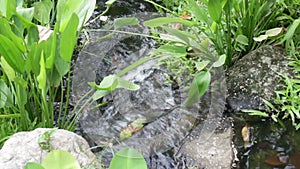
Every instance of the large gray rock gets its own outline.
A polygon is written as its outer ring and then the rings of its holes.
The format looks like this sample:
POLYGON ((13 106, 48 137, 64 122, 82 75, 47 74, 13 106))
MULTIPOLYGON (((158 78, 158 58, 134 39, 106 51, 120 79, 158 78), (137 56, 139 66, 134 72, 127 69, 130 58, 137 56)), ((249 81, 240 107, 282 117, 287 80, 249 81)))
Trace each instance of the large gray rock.
POLYGON ((229 95, 227 99, 229 106, 233 111, 233 112, 237 112, 243 109, 254 109, 265 110, 264 104, 262 98, 272 102, 272 97, 275 95, 274 91, 280 89, 279 82, 280 75, 277 73, 288 74, 292 71, 287 67, 289 61, 287 56, 283 48, 271 46, 264 46, 251 52, 245 56, 236 63, 228 70, 227 75, 228 80, 227 81, 228 93, 229 95))
MULTIPOLYGON (((0 151, 0 169, 19 169, 24 168, 27 162, 36 162, 41 163, 42 159, 48 154, 48 151, 41 149, 38 143, 38 140, 42 134, 52 129, 43 128, 39 128, 29 132, 20 132, 15 134, 8 139, 0 151)), ((52 148, 56 150, 65 150, 69 152, 74 156, 81 166, 82 168, 86 168, 90 166, 100 167, 96 159, 97 159, 95 155, 89 150, 89 146, 85 140, 80 136, 76 134, 62 129, 58 129, 50 138, 50 144, 52 148)))

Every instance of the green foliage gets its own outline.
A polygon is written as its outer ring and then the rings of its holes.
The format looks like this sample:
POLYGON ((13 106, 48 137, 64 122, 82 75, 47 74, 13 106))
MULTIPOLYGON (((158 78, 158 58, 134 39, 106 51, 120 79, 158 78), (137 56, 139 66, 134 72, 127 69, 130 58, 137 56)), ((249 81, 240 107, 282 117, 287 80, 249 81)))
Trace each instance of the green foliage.
MULTIPOLYGON (((1 57, 0 62, 1 66, 0 71, 0 94, 0 118, 1 124, 0 133, 0 137, 3 138, 15 132, 25 130, 30 130, 37 127, 54 127, 54 109, 53 111, 54 102, 61 102, 61 106, 59 116, 63 115, 66 117, 68 105, 68 101, 64 103, 64 97, 63 93, 67 90, 67 101, 69 98, 70 82, 65 86, 63 82, 63 77, 69 73, 72 55, 77 40, 79 28, 92 13, 95 5, 95 1, 90 1, 84 6, 84 0, 76 1, 80 6, 80 10, 75 6, 70 5, 71 0, 59 0, 56 8, 59 10, 53 32, 48 40, 39 42, 38 29, 36 24, 32 22, 33 17, 43 24, 46 24, 49 20, 50 11, 52 10, 54 1, 41 1, 33 4, 35 10, 33 15, 33 8, 23 8, 24 2, 19 0, 17 4, 15 0, 9 1, 1 0, 1 4, 0 13, 1 11, 0 20, 0 53, 1 57), (56 100, 58 92, 62 93, 59 101, 56 100), (37 10, 37 7, 48 8, 44 10, 37 10), (69 9, 66 14, 65 9, 69 9), (61 107, 65 105, 65 110, 61 107)), ((65 122, 67 121, 58 121, 58 127, 62 127, 70 129, 74 129, 74 124, 65 122)))
POLYGON ((49 152, 44 159, 43 158, 42 164, 40 164, 32 162, 28 162, 25 167, 25 169, 66 169, 79 169, 81 168, 79 164, 75 158, 68 152, 63 150, 53 150, 49 152))
POLYGON ((125 148, 116 153, 116 154, 111 161, 109 169, 147 169, 146 161, 140 153, 134 149, 130 148, 125 148))

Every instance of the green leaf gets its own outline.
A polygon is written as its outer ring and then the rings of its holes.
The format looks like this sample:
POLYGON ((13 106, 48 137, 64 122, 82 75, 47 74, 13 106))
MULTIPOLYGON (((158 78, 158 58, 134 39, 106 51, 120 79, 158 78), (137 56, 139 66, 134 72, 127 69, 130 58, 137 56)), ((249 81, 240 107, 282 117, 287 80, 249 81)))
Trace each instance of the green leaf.
POLYGON ((7 77, 10 81, 14 81, 15 77, 15 72, 13 68, 7 63, 4 57, 1 57, 1 63, 2 69, 7 77))
POLYGON ((255 116, 253 115, 265 117, 269 117, 270 116, 266 113, 258 110, 242 110, 242 112, 245 112, 249 114, 250 115, 252 115, 255 116))
POLYGON ((284 42, 284 41, 292 39, 292 38, 294 35, 296 30, 300 24, 300 18, 299 18, 295 20, 294 21, 290 27, 289 26, 288 30, 283 39, 280 43, 284 42))
POLYGON ((116 0, 109 0, 104 3, 108 6, 111 6, 116 0))
POLYGON ((58 80, 63 76, 67 74, 69 72, 70 68, 71 67, 70 62, 66 61, 60 57, 59 56, 55 58, 55 67, 57 71, 59 74, 58 80))
MULTIPOLYGON (((14 44, 21 52, 25 52, 26 51, 26 47, 25 47, 23 39, 17 36, 12 30, 9 22, 4 18, 1 18, 0 16, 0 34, 4 35, 6 37, 11 40, 14 44)), ((23 36, 22 34, 21 36, 23 36)))
POLYGON ((194 22, 186 20, 179 18, 174 18, 164 17, 160 17, 158 18, 152 19, 144 22, 144 25, 150 27, 155 27, 162 26, 166 24, 175 23, 179 23, 183 24, 187 26, 193 26, 194 24, 194 22))
POLYGON ((104 77, 104 79, 100 82, 100 86, 99 84, 98 89, 103 90, 108 90, 112 91, 116 89, 118 84, 118 80, 116 79, 119 78, 115 75, 111 75, 104 77))
POLYGON ((189 0, 190 7, 192 11, 193 15, 195 15, 195 16, 198 21, 202 21, 208 25, 211 25, 211 22, 207 16, 208 16, 207 10, 202 7, 201 6, 197 4, 195 0, 189 0))
POLYGON ((261 35, 258 37, 253 37, 253 40, 257 42, 261 42, 267 39, 268 37, 268 35, 261 35))
POLYGON ((223 65, 224 65, 226 59, 226 55, 224 54, 218 57, 220 58, 215 62, 214 62, 212 66, 215 67, 219 67, 223 65))
POLYGON ((157 49, 160 51, 168 53, 174 53, 178 54, 187 55, 186 48, 188 47, 184 46, 168 45, 162 45, 157 49))
POLYGON ((181 40, 186 44, 188 45, 189 43, 189 39, 186 32, 178 31, 180 30, 172 29, 167 27, 163 27, 163 29, 167 31, 169 33, 175 36, 181 40))
POLYGON ((57 41, 58 41, 57 39, 58 27, 56 24, 55 27, 54 33, 51 34, 47 42, 48 45, 44 52, 45 52, 46 64, 46 68, 48 69, 52 69, 55 62, 55 58, 57 53, 57 45, 58 47, 57 41))
POLYGON ((138 25, 139 23, 138 19, 134 17, 129 17, 131 18, 118 18, 114 20, 114 29, 116 30, 121 28, 125 26, 129 26, 138 25))
POLYGON ((281 27, 279 28, 274 28, 267 30, 265 34, 269 37, 273 37, 279 35, 282 31, 283 33, 283 28, 281 27))
POLYGON ((26 164, 24 168, 25 169, 45 169, 43 166, 37 163, 33 162, 30 162, 26 163, 26 164))
POLYGON ((97 90, 92 96, 93 100, 96 101, 101 98, 109 94, 111 92, 107 90, 97 90))
POLYGON ((208 3, 208 11, 210 15, 213 20, 214 21, 218 23, 219 23, 219 22, 221 18, 222 9, 222 5, 221 0, 209 0, 208 3))
POLYGON ((40 63, 40 72, 38 76, 37 75, 37 80, 39 84, 39 86, 37 86, 41 89, 45 89, 46 87, 46 70, 44 58, 44 53, 42 50, 41 54, 40 63))
POLYGON ((19 14, 23 17, 29 21, 31 21, 33 18, 34 14, 34 10, 33 6, 32 8, 26 8, 18 7, 17 9, 17 13, 19 14))
POLYGON ((129 148, 125 148, 116 153, 116 154, 111 161, 109 169, 147 169, 147 165, 145 160, 143 156, 137 151, 135 149, 129 148))
POLYGON ((248 45, 249 41, 247 37, 244 35, 241 34, 237 36, 236 41, 240 43, 240 44, 247 45, 248 45))
POLYGON ((0 54, 4 57, 7 62, 12 68, 20 73, 23 73, 25 69, 25 61, 23 57, 21 52, 19 50, 15 45, 15 43, 11 41, 11 40, 4 36, 0 34, 0 54))
POLYGON ((211 77, 210 72, 206 71, 201 71, 203 72, 198 73, 194 78, 193 82, 191 84, 190 89, 189 91, 187 101, 186 99, 185 104, 188 108, 189 107, 193 104, 199 101, 200 97, 204 95, 208 88, 211 80, 211 77))
POLYGON ((63 31, 74 13, 78 16, 79 19, 79 23, 77 29, 78 31, 84 23, 90 18, 94 10, 96 4, 96 0, 58 0, 57 7, 57 11, 56 20, 59 24, 60 25, 59 30, 61 32, 63 31))
POLYGON ((35 19, 36 19, 43 25, 45 25, 49 23, 50 17, 50 13, 53 7, 51 0, 41 0, 43 1, 36 2, 33 4, 34 8, 34 15, 35 19))
POLYGON ((132 82, 126 80, 122 78, 119 77, 117 78, 118 82, 117 88, 123 88, 129 90, 138 90, 140 88, 139 85, 137 85, 132 82))
POLYGON ((0 80, 0 108, 9 107, 13 106, 13 98, 12 98, 13 96, 10 90, 7 86, 5 82, 1 79, 0 80))
POLYGON ((77 28, 79 21, 79 20, 76 14, 73 13, 72 17, 71 18, 63 32, 61 33, 60 46, 60 54, 63 59, 68 62, 72 61, 71 60, 74 48, 77 41, 77 36, 76 31, 77 33, 77 28))
POLYGON ((62 150, 53 150, 49 153, 48 153, 44 160, 43 159, 42 165, 44 168, 49 169, 80 169, 80 165, 79 164, 76 160, 69 152, 62 150))
POLYGON ((8 19, 10 19, 12 15, 16 13, 16 1, 14 0, 0 0, 0 14, 1 14, 8 19))

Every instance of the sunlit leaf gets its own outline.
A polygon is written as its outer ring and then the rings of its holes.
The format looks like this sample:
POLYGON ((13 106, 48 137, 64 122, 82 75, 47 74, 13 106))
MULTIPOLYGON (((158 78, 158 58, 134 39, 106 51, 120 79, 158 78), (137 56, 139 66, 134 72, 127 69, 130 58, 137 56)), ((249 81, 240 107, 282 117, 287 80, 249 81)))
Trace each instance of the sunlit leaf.
POLYGON ((274 28, 267 30, 265 34, 270 37, 273 37, 279 35, 283 30, 283 28, 279 27, 281 28, 274 28))
POLYGON ((193 82, 191 84, 190 89, 189 91, 187 100, 185 101, 185 105, 188 107, 195 103, 199 101, 200 97, 204 95, 208 88, 211 80, 211 76, 210 72, 206 71, 201 71, 203 72, 198 73, 194 78, 193 82))
POLYGON ((197 3, 195 0, 189 0, 189 2, 193 15, 195 15, 195 16, 198 21, 202 21, 208 25, 211 25, 211 22, 207 16, 208 16, 207 10, 203 7, 198 4, 197 3))
POLYGON ((288 30, 283 39, 281 42, 281 43, 287 40, 290 40, 294 35, 296 30, 300 24, 300 18, 299 18, 295 20, 294 21, 290 27, 289 26, 288 30))
POLYGON ((1 14, 5 17, 9 19, 10 19, 12 15, 16 13, 16 1, 14 0, 0 0, 0 14, 1 14))
POLYGON ((37 75, 37 80, 39 84, 39 88, 41 89, 45 89, 46 87, 46 70, 44 56, 44 52, 41 52, 40 65, 40 72, 38 76, 37 75))
POLYGON ((1 78, 0 80, 0 108, 8 107, 13 106, 13 98, 12 98, 13 96, 10 90, 6 84, 1 78))
POLYGON ((221 0, 209 0, 208 3, 208 11, 210 15, 210 16, 214 21, 218 23, 220 21, 221 17, 222 9, 222 5, 221 0))
POLYGON ((270 116, 266 113, 258 110, 242 110, 242 112, 245 112, 249 114, 249 115, 253 115, 265 117, 269 117, 270 116))
POLYGON ((79 164, 75 158, 68 152, 63 150, 52 150, 47 155, 42 162, 42 166, 48 169, 81 169, 80 165, 79 164))
POLYGON ((261 35, 258 37, 253 37, 253 40, 257 42, 261 42, 267 39, 268 37, 268 35, 261 35))
POLYGON ((28 162, 28 164, 27 162, 24 168, 25 169, 45 169, 43 166, 37 163, 32 162, 28 162))
POLYGON ((219 67, 223 65, 224 65, 226 59, 226 55, 224 54, 218 57, 220 58, 215 62, 213 63, 213 67, 219 67))
POLYGON ((31 21, 33 19, 34 13, 34 9, 33 7, 29 8, 25 8, 19 7, 17 9, 17 13, 21 15, 23 17, 29 21, 31 21))
POLYGON ((34 8, 34 15, 35 19, 37 19, 40 23, 44 25, 49 23, 50 17, 50 13, 53 7, 51 0, 41 0, 43 1, 36 2, 33 4, 34 8))
POLYGON ((111 161, 109 169, 147 169, 147 165, 145 160, 143 156, 136 150, 131 148, 125 148, 116 153, 116 154, 111 161))
POLYGON ((194 22, 186 20, 179 18, 175 18, 163 17, 159 17, 161 18, 157 18, 149 20, 144 22, 144 26, 145 25, 149 27, 156 27, 161 26, 172 23, 179 23, 183 24, 187 26, 193 26, 194 24, 194 22))
POLYGON ((77 28, 79 21, 79 20, 76 14, 73 14, 71 18, 63 32, 61 32, 60 47, 60 55, 65 61, 70 62, 72 57, 74 48, 76 43, 77 43, 77 28))
POLYGON ((138 25, 139 23, 138 19, 134 17, 129 17, 131 18, 118 18, 114 20, 114 29, 116 29, 116 30, 121 28, 125 26, 129 26, 138 25))

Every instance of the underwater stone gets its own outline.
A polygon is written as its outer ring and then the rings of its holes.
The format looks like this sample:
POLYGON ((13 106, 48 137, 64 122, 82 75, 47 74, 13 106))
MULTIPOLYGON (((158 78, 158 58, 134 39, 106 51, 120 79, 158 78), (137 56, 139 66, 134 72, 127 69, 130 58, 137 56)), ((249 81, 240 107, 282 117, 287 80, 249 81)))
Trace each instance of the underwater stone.
POLYGON ((227 81, 228 95, 227 102, 232 112, 238 112, 244 109, 248 109, 265 110, 264 104, 262 99, 272 102, 272 99, 275 95, 274 91, 280 90, 280 81, 279 83, 280 75, 277 73, 292 75, 290 68, 287 66, 289 61, 288 57, 283 48, 279 47, 269 46, 263 46, 253 51, 246 55, 234 64, 227 72, 227 81))

